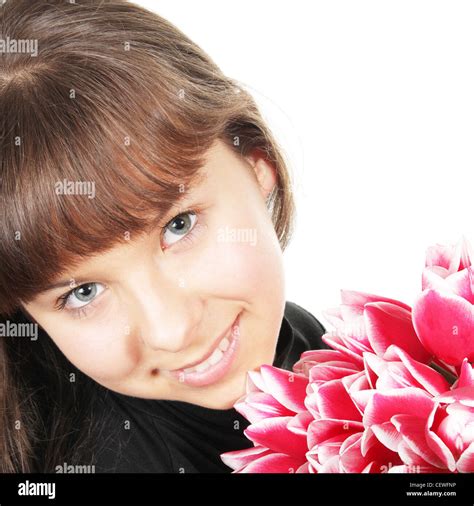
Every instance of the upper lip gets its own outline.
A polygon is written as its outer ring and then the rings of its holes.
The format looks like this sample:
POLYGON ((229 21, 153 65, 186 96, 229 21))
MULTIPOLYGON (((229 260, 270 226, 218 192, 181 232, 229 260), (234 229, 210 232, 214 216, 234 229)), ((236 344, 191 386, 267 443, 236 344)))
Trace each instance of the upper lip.
POLYGON ((234 324, 237 319, 237 317, 232 323, 215 341, 208 352, 201 358, 198 360, 190 363, 179 368, 173 371, 177 371, 189 368, 194 366, 204 361, 210 357, 216 348, 220 341, 230 333, 234 324))

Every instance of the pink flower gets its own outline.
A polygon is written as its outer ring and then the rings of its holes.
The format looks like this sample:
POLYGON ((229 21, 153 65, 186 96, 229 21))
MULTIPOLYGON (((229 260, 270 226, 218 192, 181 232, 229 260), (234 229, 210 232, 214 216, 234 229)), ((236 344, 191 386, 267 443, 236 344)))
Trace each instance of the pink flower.
POLYGON ((356 472, 372 472, 385 466, 384 462, 397 457, 378 444, 367 447, 365 443, 364 428, 362 421, 363 402, 353 400, 357 394, 363 394, 369 386, 362 357, 343 349, 341 350, 315 350, 304 352, 299 360, 293 367, 295 371, 307 372, 310 382, 307 389, 306 405, 314 420, 308 425, 308 451, 307 456, 309 463, 308 469, 309 473, 356 472))
POLYGON ((414 358, 423 362, 429 362, 431 357, 418 338, 413 326, 410 306, 396 300, 375 295, 352 291, 342 290, 341 294, 342 304, 337 308, 329 310, 324 313, 329 322, 334 326, 336 330, 323 336, 323 340, 331 347, 347 354, 350 352, 354 359, 357 354, 361 365, 363 352, 375 352, 379 357, 384 357, 388 347, 394 344, 405 350, 414 358))
POLYGON ((402 464, 390 464, 388 472, 474 472, 474 373, 471 365, 465 360, 462 367, 460 376, 451 388, 442 375, 424 364, 415 361, 400 349, 393 349, 400 356, 401 362, 386 362, 374 356, 366 356, 367 363, 377 376, 375 387, 370 396, 365 409, 363 423, 377 438, 386 447, 400 456, 402 464))
POLYGON ((263 472, 267 473, 278 472, 314 473, 323 472, 379 472, 390 462, 399 462, 398 456, 384 446, 374 437, 368 438, 364 435, 365 428, 362 422, 363 408, 363 396, 354 400, 353 396, 370 388, 365 372, 359 370, 358 362, 351 361, 351 356, 336 350, 313 350, 302 354, 301 359, 295 364, 293 373, 266 365, 261 366, 260 372, 248 372, 247 393, 233 406, 252 423, 243 433, 254 442, 254 448, 225 453, 220 456, 224 463, 238 473, 263 472))
POLYGON ((309 350, 302 353, 299 360, 293 366, 293 371, 307 377, 313 383, 319 383, 334 379, 338 379, 354 373, 363 370, 363 358, 356 354, 346 348, 339 350, 309 350))
POLYGON ((364 398, 369 387, 365 372, 359 372, 342 378, 310 385, 314 392, 309 394, 306 400, 306 404, 314 419, 308 426, 308 445, 310 449, 306 456, 310 463, 308 472, 329 473, 357 473, 380 472, 386 467, 389 462, 400 462, 397 454, 387 448, 368 432, 363 424, 364 398))
MULTIPOLYGON (((354 372, 354 364, 341 360, 340 352, 330 350, 307 352, 294 367, 308 366, 310 356, 313 365, 309 371, 310 380, 306 405, 315 420, 308 425, 308 446, 310 450, 307 454, 310 472, 389 472, 402 466, 409 470, 413 468, 412 461, 404 461, 397 445, 388 444, 378 424, 387 421, 383 418, 387 412, 397 414, 421 414, 422 419, 428 416, 429 410, 419 411, 419 404, 449 389, 449 384, 443 376, 425 364, 416 361, 400 348, 392 345, 386 354, 398 360, 387 360, 369 352, 364 353, 364 371, 354 372), (334 367, 335 371, 331 379, 324 367, 334 367), (318 358, 327 362, 314 363, 318 358)), ((381 425, 387 432, 389 424, 391 434, 397 431, 388 418, 388 423, 381 425)), ((428 472, 431 467, 418 465, 416 471, 428 472)))
POLYGON ((247 473, 295 473, 307 472, 308 464, 305 455, 308 450, 306 434, 308 424, 312 419, 304 404, 308 382, 308 378, 303 375, 263 364, 259 372, 249 370, 247 380, 247 393, 235 403, 234 408, 252 423, 243 433, 254 443, 254 448, 228 452, 221 454, 222 461, 236 472, 247 473))
POLYGON ((448 365, 459 366, 466 356, 470 362, 474 360, 474 269, 471 262, 472 253, 468 244, 465 240, 452 247, 438 245, 429 249, 427 255, 426 267, 423 272, 422 281, 423 292, 416 299, 413 309, 413 321, 416 332, 420 340, 429 352, 448 365))
POLYGON ((456 244, 444 245, 446 244, 438 244, 428 247, 426 253, 426 259, 425 263, 426 267, 431 268, 443 277, 465 269, 472 265, 472 261, 474 258, 471 246, 466 239, 462 239, 456 244))

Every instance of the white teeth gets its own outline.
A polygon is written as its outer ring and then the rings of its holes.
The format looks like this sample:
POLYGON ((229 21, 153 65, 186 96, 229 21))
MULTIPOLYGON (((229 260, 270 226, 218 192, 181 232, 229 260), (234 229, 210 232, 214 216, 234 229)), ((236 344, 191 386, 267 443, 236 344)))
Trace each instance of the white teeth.
POLYGON ((224 338, 219 344, 219 349, 223 351, 226 351, 228 348, 230 344, 229 340, 226 338, 224 338))
POLYGON ((208 362, 212 365, 217 364, 215 363, 219 362, 223 355, 223 354, 222 350, 218 349, 217 348, 207 360, 206 362, 208 362))
POLYGON ((207 369, 210 365, 207 361, 207 360, 199 364, 194 368, 197 372, 201 372, 207 369))
POLYGON ((229 348, 230 342, 228 338, 223 338, 219 344, 210 357, 198 365, 184 370, 185 373, 201 372, 218 363, 222 359, 224 352, 229 348))

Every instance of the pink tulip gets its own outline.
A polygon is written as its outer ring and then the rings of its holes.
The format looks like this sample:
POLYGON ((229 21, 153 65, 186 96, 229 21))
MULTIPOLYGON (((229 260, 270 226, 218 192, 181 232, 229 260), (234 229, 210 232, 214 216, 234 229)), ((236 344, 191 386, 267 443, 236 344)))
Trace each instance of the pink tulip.
POLYGON ((391 464, 388 472, 474 472, 474 373, 471 365, 465 360, 462 365, 461 374, 456 383, 450 387, 442 375, 423 364, 415 361, 401 350, 393 349, 402 358, 400 363, 383 361, 373 355, 365 357, 368 365, 377 375, 376 387, 366 407, 363 420, 364 426, 369 428, 384 446, 393 451, 402 458, 402 464, 391 464))
MULTIPOLYGON (((380 417, 384 410, 381 404, 374 404, 374 410, 379 412, 378 424, 374 425, 373 429, 379 439, 387 446, 399 454, 403 461, 403 466, 396 466, 389 472, 406 472, 407 467, 416 467, 418 472, 474 472, 474 387, 468 391, 458 393, 443 395, 431 400, 433 404, 428 412, 430 402, 419 393, 415 400, 415 391, 402 392, 406 399, 404 405, 412 405, 415 401, 420 402, 419 410, 404 415, 401 404, 395 407, 397 414, 390 410, 385 417, 380 417), (466 405, 461 402, 452 400, 452 398, 469 399, 471 405, 466 405)), ((390 392, 385 400, 391 402, 390 392)))
POLYGON ((235 472, 242 473, 258 472, 262 473, 297 473, 308 472, 308 463, 305 455, 308 450, 306 433, 308 425, 312 419, 304 405, 308 380, 306 376, 267 365, 262 365, 259 372, 250 370, 247 377, 247 393, 234 404, 235 409, 252 423, 243 432, 254 444, 254 448, 221 453, 221 460, 235 472))
POLYGON ((472 249, 467 240, 463 238, 456 244, 445 245, 443 244, 437 244, 428 248, 427 247, 425 265, 429 268, 433 268, 444 277, 467 268, 472 265, 472 261, 474 257, 472 249))
POLYGON ((416 298, 413 310, 413 321, 416 332, 423 345, 440 361, 455 368, 460 366, 466 356, 470 361, 474 360, 474 268, 472 264, 473 254, 470 246, 465 239, 454 245, 447 246, 437 245, 427 250, 426 265, 422 277, 422 286, 423 292, 416 298))
POLYGON ((317 384, 311 384, 314 393, 308 395, 306 402, 309 412, 313 415, 314 419, 308 427, 308 444, 310 451, 306 454, 310 464, 309 468, 310 472, 324 473, 352 473, 381 472, 387 467, 389 462, 401 462, 397 455, 374 438, 370 436, 363 423, 363 397, 369 387, 366 376, 362 371, 342 378, 317 384), (362 394, 359 399, 355 400, 358 394, 362 394))
POLYGON ((325 316, 331 324, 335 326, 335 332, 328 332, 322 339, 331 347, 349 356, 354 360, 358 360, 362 369, 362 357, 365 352, 375 352, 378 356, 383 357, 389 346, 395 344, 409 353, 417 360, 427 362, 431 361, 431 355, 420 342, 413 326, 410 306, 396 300, 366 293, 342 290, 341 293, 342 303, 338 308, 334 308, 325 312, 325 316))
POLYGON ((413 311, 413 321, 419 339, 430 352, 445 363, 454 366, 459 366, 465 357, 471 362, 474 361, 474 306, 470 301, 446 291, 440 291, 432 289, 426 289, 416 300, 413 311))
POLYGON ((333 379, 338 379, 363 369, 363 359, 359 355, 353 354, 347 350, 340 351, 338 350, 310 350, 302 353, 299 360, 294 364, 293 369, 297 373, 302 374, 309 378, 310 382, 315 384, 333 379))
MULTIPOLYGON (((428 429, 435 433, 446 446, 449 449, 450 455, 449 463, 454 461, 454 468, 459 472, 474 472, 474 405, 472 402, 474 398, 474 388, 471 387, 470 391, 466 391, 462 394, 470 399, 472 406, 466 405, 461 402, 451 402, 444 408, 439 407, 433 417, 433 425, 428 429)), ((437 400, 442 401, 443 395, 437 400)))
POLYGON ((443 375, 425 364, 419 362, 415 360, 408 354, 396 346, 392 345, 389 349, 391 356, 398 360, 383 360, 373 354, 367 353, 363 356, 366 364, 366 373, 369 379, 370 386, 378 391, 384 392, 391 389, 398 388, 414 387, 423 390, 433 396, 446 392, 450 387, 450 385, 443 375))
POLYGON ((453 384, 453 388, 458 388, 460 389, 466 387, 474 387, 474 369, 470 363, 465 358, 462 364, 458 380, 453 384))

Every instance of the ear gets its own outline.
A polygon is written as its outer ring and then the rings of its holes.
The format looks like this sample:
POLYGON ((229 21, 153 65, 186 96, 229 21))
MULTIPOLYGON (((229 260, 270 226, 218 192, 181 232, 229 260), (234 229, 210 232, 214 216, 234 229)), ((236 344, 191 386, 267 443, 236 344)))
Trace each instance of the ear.
POLYGON ((256 148, 247 156, 245 158, 249 163, 253 170, 260 188, 261 193, 265 200, 267 199, 277 183, 277 172, 275 167, 266 158, 262 150, 256 148))

